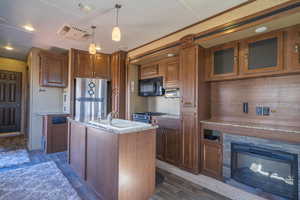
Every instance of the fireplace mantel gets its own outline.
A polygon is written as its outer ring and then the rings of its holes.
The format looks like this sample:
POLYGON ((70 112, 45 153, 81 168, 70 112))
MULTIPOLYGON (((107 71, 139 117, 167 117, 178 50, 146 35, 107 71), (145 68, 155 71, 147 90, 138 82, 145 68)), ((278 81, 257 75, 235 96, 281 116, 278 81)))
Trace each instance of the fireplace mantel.
POLYGON ((283 126, 271 125, 267 124, 249 123, 231 122, 227 121, 215 120, 207 120, 205 121, 201 121, 201 128, 204 129, 209 129, 219 131, 224 133, 237 135, 248 136, 274 140, 283 141, 291 143, 295 143, 299 144, 300 142, 300 127, 283 126))

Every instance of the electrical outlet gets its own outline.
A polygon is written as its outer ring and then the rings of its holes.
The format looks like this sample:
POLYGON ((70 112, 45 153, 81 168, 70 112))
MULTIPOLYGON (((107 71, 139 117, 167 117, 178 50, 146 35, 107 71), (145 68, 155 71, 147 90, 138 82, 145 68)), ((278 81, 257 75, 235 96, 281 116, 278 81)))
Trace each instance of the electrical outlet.
POLYGON ((248 113, 249 109, 248 102, 244 102, 243 105, 243 113, 248 113))
POLYGON ((256 109, 256 115, 261 116, 263 115, 263 107, 261 106, 257 106, 256 109))
POLYGON ((263 107, 263 116, 269 116, 270 114, 270 107, 263 107))

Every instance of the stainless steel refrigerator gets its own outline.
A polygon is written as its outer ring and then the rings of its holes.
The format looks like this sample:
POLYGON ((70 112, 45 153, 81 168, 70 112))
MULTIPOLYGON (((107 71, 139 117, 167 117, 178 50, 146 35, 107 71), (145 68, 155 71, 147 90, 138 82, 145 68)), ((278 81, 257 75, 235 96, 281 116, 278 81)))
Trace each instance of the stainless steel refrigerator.
POLYGON ((101 79, 80 78, 76 78, 76 82, 75 83, 76 87, 75 92, 75 119, 79 121, 83 121, 87 122, 93 120, 100 119, 98 118, 103 119, 106 117, 107 113, 107 80, 101 79))

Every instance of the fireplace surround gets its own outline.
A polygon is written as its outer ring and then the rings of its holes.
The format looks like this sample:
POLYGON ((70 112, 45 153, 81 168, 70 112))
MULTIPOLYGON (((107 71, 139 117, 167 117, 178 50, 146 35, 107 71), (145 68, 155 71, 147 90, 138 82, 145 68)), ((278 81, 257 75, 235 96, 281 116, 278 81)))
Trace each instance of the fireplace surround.
POLYGON ((253 137, 224 134, 223 137, 223 177, 227 183, 232 184, 250 192, 263 196, 266 194, 271 194, 272 198, 279 197, 278 199, 286 199, 299 200, 299 191, 300 185, 298 180, 299 174, 300 145, 283 142, 264 139, 253 137))

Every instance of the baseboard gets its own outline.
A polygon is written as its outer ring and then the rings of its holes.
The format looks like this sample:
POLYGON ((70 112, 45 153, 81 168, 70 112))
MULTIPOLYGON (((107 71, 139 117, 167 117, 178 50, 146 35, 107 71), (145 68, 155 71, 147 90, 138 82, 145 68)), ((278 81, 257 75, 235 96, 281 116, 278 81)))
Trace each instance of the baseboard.
POLYGON ((207 176, 201 175, 195 175, 180 169, 163 161, 157 160, 155 165, 159 168, 169 172, 189 181, 200 186, 208 189, 224 196, 233 200, 268 200, 266 199, 258 196, 247 192, 232 186, 220 181, 207 176))

